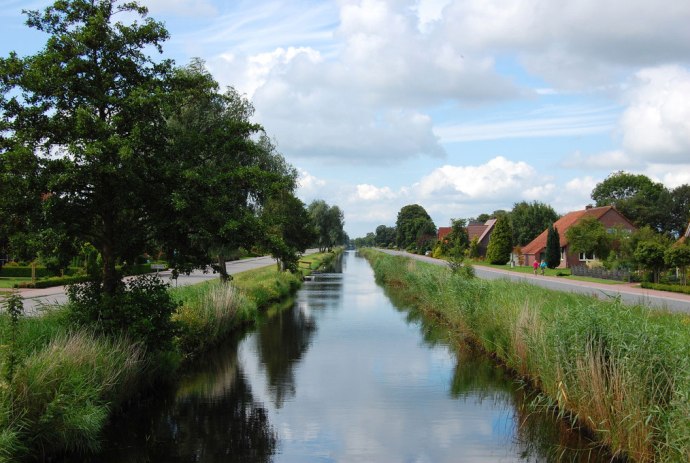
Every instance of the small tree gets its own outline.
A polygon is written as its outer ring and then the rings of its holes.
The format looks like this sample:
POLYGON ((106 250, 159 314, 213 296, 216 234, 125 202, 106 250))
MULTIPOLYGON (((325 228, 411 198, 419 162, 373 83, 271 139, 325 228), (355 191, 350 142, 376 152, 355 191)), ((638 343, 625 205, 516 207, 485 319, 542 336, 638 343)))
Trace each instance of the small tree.
POLYGON ((560 248, 560 239, 558 231, 552 224, 548 228, 547 240, 545 254, 545 258, 548 268, 552 269, 558 267, 560 264, 561 257, 560 248))
POLYGON ((685 244, 677 244, 667 249, 664 255, 665 264, 671 267, 675 267, 680 269, 681 279, 681 285, 687 285, 687 267, 690 266, 690 245, 683 243, 685 244))
POLYGON ((566 232, 566 236, 571 249, 576 252, 587 254, 593 254, 600 259, 605 259, 608 255, 610 251, 610 239, 602 223, 593 217, 584 217, 577 223, 571 227, 566 232))
POLYGON ((486 258, 489 263, 503 265, 509 261, 512 248, 512 233, 508 217, 503 215, 498 218, 491 236, 487 250, 486 258))
POLYGON ((665 254, 666 248, 660 243, 652 241, 645 241, 638 244, 634 254, 636 261, 642 266, 653 273, 653 279, 654 283, 658 283, 659 279, 659 275, 665 264, 665 254))

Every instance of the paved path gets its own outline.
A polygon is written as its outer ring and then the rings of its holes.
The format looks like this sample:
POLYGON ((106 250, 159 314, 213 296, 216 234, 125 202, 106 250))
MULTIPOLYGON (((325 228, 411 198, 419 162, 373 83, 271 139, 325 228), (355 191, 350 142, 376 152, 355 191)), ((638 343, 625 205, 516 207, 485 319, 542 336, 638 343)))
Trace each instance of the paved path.
MULTIPOLYGON (((60 305, 67 302, 66 289, 65 285, 56 287, 37 289, 31 289, 27 288, 18 290, 24 299, 24 308, 27 314, 31 315, 56 305, 60 305)), ((167 271, 159 272, 159 276, 172 286, 182 286, 191 285, 220 277, 212 272, 205 273, 201 270, 197 270, 188 275, 180 275, 176 281, 172 279, 172 271, 167 271)), ((258 257, 254 258, 227 262, 226 267, 229 274, 234 274, 254 269, 276 264, 276 260, 271 257, 258 257)), ((307 254, 313 252, 307 251, 307 254)))
MULTIPOLYGON (((526 281, 535 285, 550 289, 590 295, 602 299, 620 297, 625 304, 639 304, 649 307, 665 309, 676 312, 690 313, 690 295, 645 289, 629 284, 612 285, 546 276, 527 274, 480 266, 474 266, 475 272, 478 277, 485 279, 508 279, 512 281, 526 281)), ((380 249, 381 251, 394 255, 401 255, 438 265, 447 265, 446 261, 424 256, 398 251, 380 249)))

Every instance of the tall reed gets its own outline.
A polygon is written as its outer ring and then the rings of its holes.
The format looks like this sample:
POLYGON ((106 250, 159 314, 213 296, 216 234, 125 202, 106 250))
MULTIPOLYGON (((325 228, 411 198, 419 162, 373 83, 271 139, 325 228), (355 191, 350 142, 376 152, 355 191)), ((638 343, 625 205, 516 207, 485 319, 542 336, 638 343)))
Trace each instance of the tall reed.
POLYGON ((606 300, 547 290, 524 283, 458 278, 447 269, 371 251, 366 253, 381 283, 395 287, 413 303, 424 310, 432 312, 542 391, 542 403, 557 407, 562 416, 587 427, 616 454, 624 455, 636 461, 690 461, 690 320, 686 315, 665 313, 638 306, 625 306, 618 300, 606 300))

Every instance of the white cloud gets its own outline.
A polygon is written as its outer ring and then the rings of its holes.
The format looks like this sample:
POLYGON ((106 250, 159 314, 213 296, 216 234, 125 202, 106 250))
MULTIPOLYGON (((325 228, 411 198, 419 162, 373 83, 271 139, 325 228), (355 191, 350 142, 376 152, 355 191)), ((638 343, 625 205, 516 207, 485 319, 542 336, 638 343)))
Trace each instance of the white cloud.
POLYGON ((687 62, 690 51, 690 3, 673 0, 661 0, 654 2, 646 0, 581 0, 574 2, 556 2, 545 0, 456 0, 444 10, 444 28, 442 34, 459 47, 493 53, 516 52, 528 69, 561 87, 581 88, 593 84, 605 84, 616 78, 622 70, 676 61, 687 62))
POLYGON ((529 188, 538 180, 536 169, 524 162, 514 162, 499 156, 482 165, 476 166, 458 166, 446 165, 436 169, 430 174, 425 177, 414 187, 423 198, 436 197, 453 197, 457 200, 474 201, 478 199, 488 200, 500 198, 513 199, 520 196, 525 189, 529 188))
POLYGON ((384 187, 380 188, 373 185, 365 184, 360 184, 356 186, 357 193, 356 196, 358 200, 373 201, 383 199, 394 199, 399 196, 388 187, 384 187))
POLYGON ((643 69, 636 74, 634 82, 628 93, 629 105, 620 119, 620 129, 622 133, 624 147, 637 159, 649 162, 664 163, 686 163, 690 156, 690 71, 679 66, 662 66, 662 67, 643 69))

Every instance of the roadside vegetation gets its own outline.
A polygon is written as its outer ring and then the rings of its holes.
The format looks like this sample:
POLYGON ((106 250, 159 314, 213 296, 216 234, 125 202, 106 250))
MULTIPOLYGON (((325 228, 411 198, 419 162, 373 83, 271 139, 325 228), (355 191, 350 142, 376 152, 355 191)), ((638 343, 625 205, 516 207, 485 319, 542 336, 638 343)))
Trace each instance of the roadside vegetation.
POLYGON ((169 344, 153 345, 161 341, 159 329, 156 336, 117 330, 110 331, 107 327, 75 323, 80 308, 72 304, 49 311, 39 317, 23 317, 20 298, 13 296, 0 318, 0 462, 16 461, 27 456, 40 459, 63 453, 96 451, 99 447, 101 431, 111 416, 126 408, 129 403, 156 383, 172 380, 175 373, 189 361, 215 345, 240 326, 253 323, 261 312, 272 304, 287 299, 299 288, 303 275, 331 262, 339 251, 301 257, 302 270, 297 273, 284 272, 272 266, 238 274, 231 283, 223 283, 219 279, 192 286, 170 289, 168 293, 174 308, 169 319, 173 334, 169 344))
POLYGON ((373 266, 378 281, 393 289, 409 303, 432 315, 494 358, 514 371, 516 375, 540 393, 535 405, 552 411, 571 424, 588 430, 615 455, 641 462, 677 462, 690 460, 690 320, 689 316, 652 311, 640 306, 627 306, 614 299, 603 300, 567 293, 550 291, 527 284, 504 281, 487 281, 471 278, 471 272, 456 271, 370 250, 362 250, 373 266))

